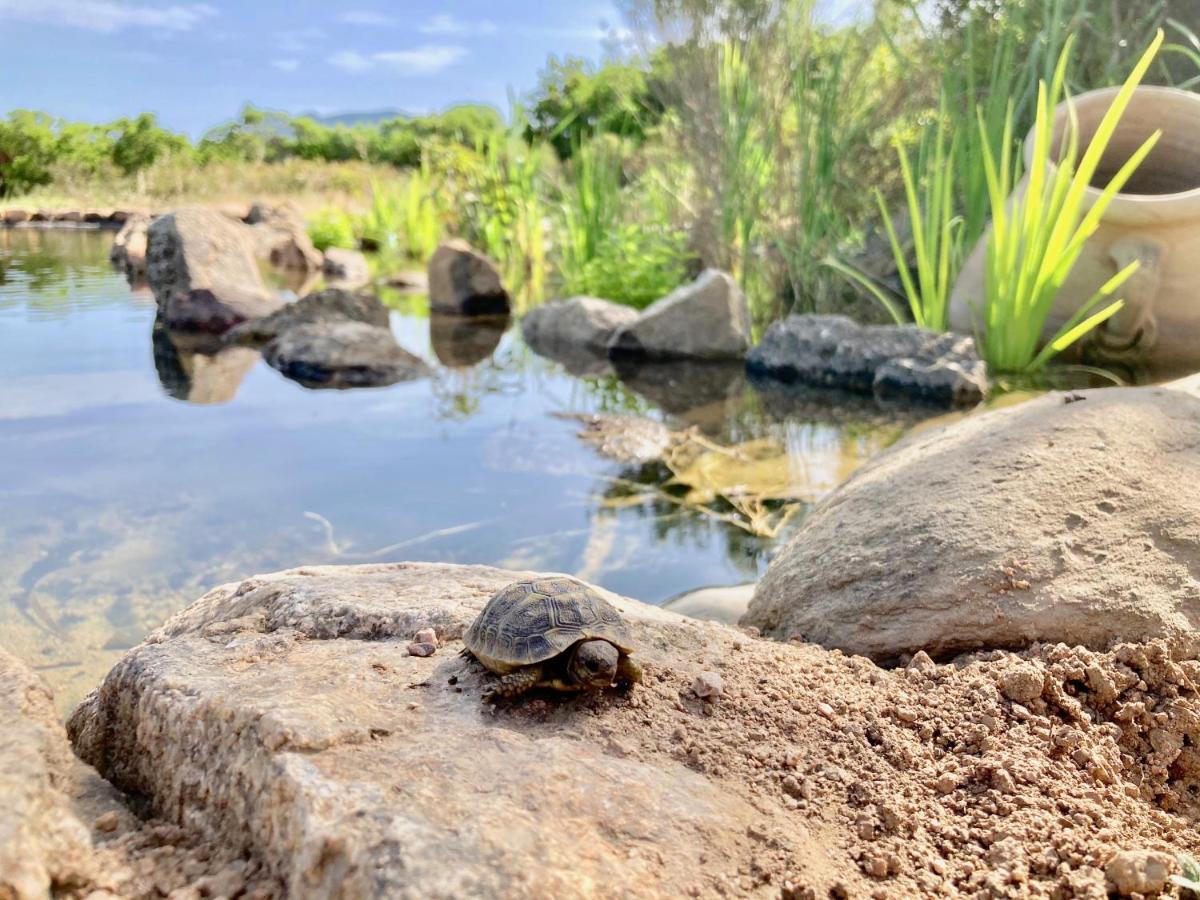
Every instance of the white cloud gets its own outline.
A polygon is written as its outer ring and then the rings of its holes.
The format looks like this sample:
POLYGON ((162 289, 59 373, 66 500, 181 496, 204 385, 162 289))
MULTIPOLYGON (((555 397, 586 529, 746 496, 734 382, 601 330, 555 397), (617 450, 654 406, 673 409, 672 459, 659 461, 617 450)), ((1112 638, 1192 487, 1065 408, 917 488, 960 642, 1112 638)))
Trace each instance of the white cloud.
POLYGON ((398 24, 394 18, 380 13, 368 10, 351 10, 339 15, 338 21, 345 24, 365 26, 388 27, 398 24))
POLYGON ((271 61, 271 65, 277 69, 284 72, 293 72, 297 70, 299 66, 299 60, 290 58, 283 59, 275 59, 271 61))
POLYGON ((475 22, 464 22, 448 14, 439 14, 428 19, 418 29, 421 33, 447 35, 492 34, 497 31, 497 26, 489 20, 482 20, 475 22))
POLYGON ((430 44, 403 50, 377 52, 365 55, 356 51, 340 51, 327 59, 330 64, 350 72, 363 72, 380 65, 407 74, 428 74, 440 71, 456 63, 467 54, 466 48, 459 46, 430 44))
POLYGON ((307 28, 281 31, 276 34, 276 38, 279 49, 287 53, 298 53, 305 49, 312 43, 324 37, 324 33, 320 28, 312 27, 307 28))
POLYGON ((0 21, 19 21, 79 28, 98 32, 111 33, 127 28, 154 28, 167 31, 188 31, 200 23, 219 14, 215 8, 205 3, 193 3, 158 6, 137 5, 119 0, 0 0, 0 21))

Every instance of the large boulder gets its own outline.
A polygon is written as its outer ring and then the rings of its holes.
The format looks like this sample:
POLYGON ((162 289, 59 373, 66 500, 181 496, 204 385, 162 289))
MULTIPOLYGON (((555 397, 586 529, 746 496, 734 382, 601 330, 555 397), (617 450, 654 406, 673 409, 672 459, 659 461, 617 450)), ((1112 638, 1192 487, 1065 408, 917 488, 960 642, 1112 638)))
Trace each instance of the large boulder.
POLYGON ((881 325, 863 326, 842 315, 794 315, 770 325, 760 344, 747 357, 747 370, 755 376, 887 397, 901 397, 947 405, 974 405, 982 399, 988 388, 986 366, 977 354, 973 338, 947 333, 939 333, 911 326, 881 325))
POLYGON ((148 227, 147 279, 161 310, 171 313, 172 327, 186 328, 196 324, 206 330, 213 330, 266 314, 281 305, 280 299, 265 286, 255 260, 253 244, 245 226, 217 212, 196 208, 187 208, 159 217, 148 227))
POLYGON ((370 282, 370 272, 367 259, 360 251, 332 247, 325 251, 322 270, 327 282, 346 288, 357 288, 370 282))
POLYGON ((269 342, 291 328, 324 322, 355 321, 386 329, 389 325, 389 311, 375 295, 351 292, 340 288, 328 288, 307 295, 278 309, 270 314, 237 326, 224 335, 224 341, 231 344, 255 345, 269 342))
POLYGON ((0 897, 24 900, 64 895, 93 885, 97 868, 89 830, 76 815, 70 794, 78 761, 73 756, 56 713, 50 691, 30 670, 0 649, 0 751, 0 897))
POLYGON ((429 375, 429 367, 424 361, 400 347, 389 329, 343 319, 296 326, 283 332, 263 349, 263 356, 269 364, 287 377, 307 387, 340 389, 384 386, 429 375))
POLYGON ((546 303, 528 312, 521 320, 522 332, 526 343, 538 354, 554 358, 587 352, 601 354, 605 352, 612 337, 617 330, 634 322, 638 316, 638 311, 631 307, 598 298, 579 296, 546 303))
POLYGON ((456 239, 440 245, 428 263, 428 285, 431 310, 448 314, 469 315, 507 315, 510 310, 509 294, 504 287, 496 264, 464 241, 456 239))
POLYGON ((1025 404, 972 416, 944 428, 918 433, 869 463, 815 509, 768 569, 742 622, 780 639, 797 637, 886 661, 921 649, 938 658, 980 647, 1022 647, 1038 640, 1104 647, 1116 641, 1162 637, 1189 654, 1200 650, 1200 397, 1164 388, 1115 388, 1072 394, 1051 394, 1025 404))
POLYGON ((693 621, 610 594, 629 622, 647 678, 627 694, 531 695, 490 707, 480 699, 492 676, 459 655, 462 633, 494 591, 526 573, 433 564, 396 564, 343 568, 306 568, 218 587, 126 655, 71 716, 68 727, 78 753, 154 813, 203 829, 225 852, 240 852, 282 881, 291 899, 616 896, 899 897, 1007 895, 1016 874, 1029 896, 1104 896, 1105 864, 1120 851, 1152 846, 1167 853, 1194 849, 1199 769, 1189 747, 1200 740, 1200 664, 1173 661, 1160 645, 1126 647, 1108 655, 1059 647, 892 671, 812 646, 759 640, 726 625, 693 621), (406 645, 423 628, 434 628, 441 645, 432 656, 410 655, 406 645), (1062 827, 1063 822, 1103 823, 1105 827, 1062 827))
POLYGON ((617 329, 608 345, 609 355, 667 359, 729 360, 743 358, 751 345, 751 319, 747 300, 734 279, 727 273, 711 269, 705 271, 693 282, 654 302, 634 320, 617 329))

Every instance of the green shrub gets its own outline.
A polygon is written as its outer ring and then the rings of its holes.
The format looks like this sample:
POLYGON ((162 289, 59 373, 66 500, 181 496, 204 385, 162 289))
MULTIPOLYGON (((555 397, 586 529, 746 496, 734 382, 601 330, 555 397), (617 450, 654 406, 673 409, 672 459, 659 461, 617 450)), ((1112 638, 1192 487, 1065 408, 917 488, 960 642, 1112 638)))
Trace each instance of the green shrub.
POLYGON ((332 247, 356 249, 358 245, 354 233, 352 217, 344 211, 331 207, 326 207, 309 218, 307 228, 308 234, 314 246, 323 252, 332 247))
POLYGON ((687 250, 685 233, 673 228, 650 229, 638 224, 627 224, 619 227, 598 246, 594 256, 577 268, 564 270, 561 275, 565 294, 593 296, 641 308, 669 293, 685 280, 690 256, 687 250))

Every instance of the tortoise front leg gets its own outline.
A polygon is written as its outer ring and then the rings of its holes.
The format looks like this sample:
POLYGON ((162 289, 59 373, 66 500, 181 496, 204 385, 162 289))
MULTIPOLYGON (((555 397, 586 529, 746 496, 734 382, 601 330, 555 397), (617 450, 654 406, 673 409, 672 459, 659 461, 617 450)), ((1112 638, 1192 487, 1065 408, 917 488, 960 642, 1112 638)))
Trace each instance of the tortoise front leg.
POLYGON ((529 665, 500 677, 489 689, 484 692, 484 700, 493 701, 503 698, 511 698, 521 695, 535 686, 542 680, 543 674, 542 665, 529 665))
POLYGON ((639 663, 623 652, 619 659, 616 676, 616 684, 626 687, 641 683, 643 679, 643 670, 639 663))

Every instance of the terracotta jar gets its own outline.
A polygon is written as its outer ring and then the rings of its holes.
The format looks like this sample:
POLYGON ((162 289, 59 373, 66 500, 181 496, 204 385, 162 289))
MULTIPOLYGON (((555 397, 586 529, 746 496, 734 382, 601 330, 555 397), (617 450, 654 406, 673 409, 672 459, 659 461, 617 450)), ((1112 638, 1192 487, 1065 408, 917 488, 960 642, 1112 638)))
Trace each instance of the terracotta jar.
MULTIPOLYGON (((1089 240, 1055 302, 1044 331, 1047 338, 1121 268, 1137 258, 1142 265, 1118 292, 1126 307, 1090 335, 1076 351, 1092 359, 1160 369, 1200 368, 1200 95, 1169 88, 1141 87, 1136 91, 1113 136, 1087 194, 1088 204, 1100 196, 1102 187, 1157 128, 1163 132, 1158 144, 1107 208, 1097 231, 1089 240)), ((975 307, 982 307, 987 234, 969 256, 951 295, 950 325, 956 330, 977 332, 975 307)), ((1078 113, 1081 154, 1119 89, 1109 88, 1086 93, 1070 100, 1078 113)), ((1066 126, 1066 103, 1056 110, 1056 135, 1061 138, 1066 126)), ((1033 134, 1025 140, 1025 162, 1028 169, 1033 150, 1033 134)), ((1026 189, 1027 175, 1016 188, 1018 194, 1026 189)))

